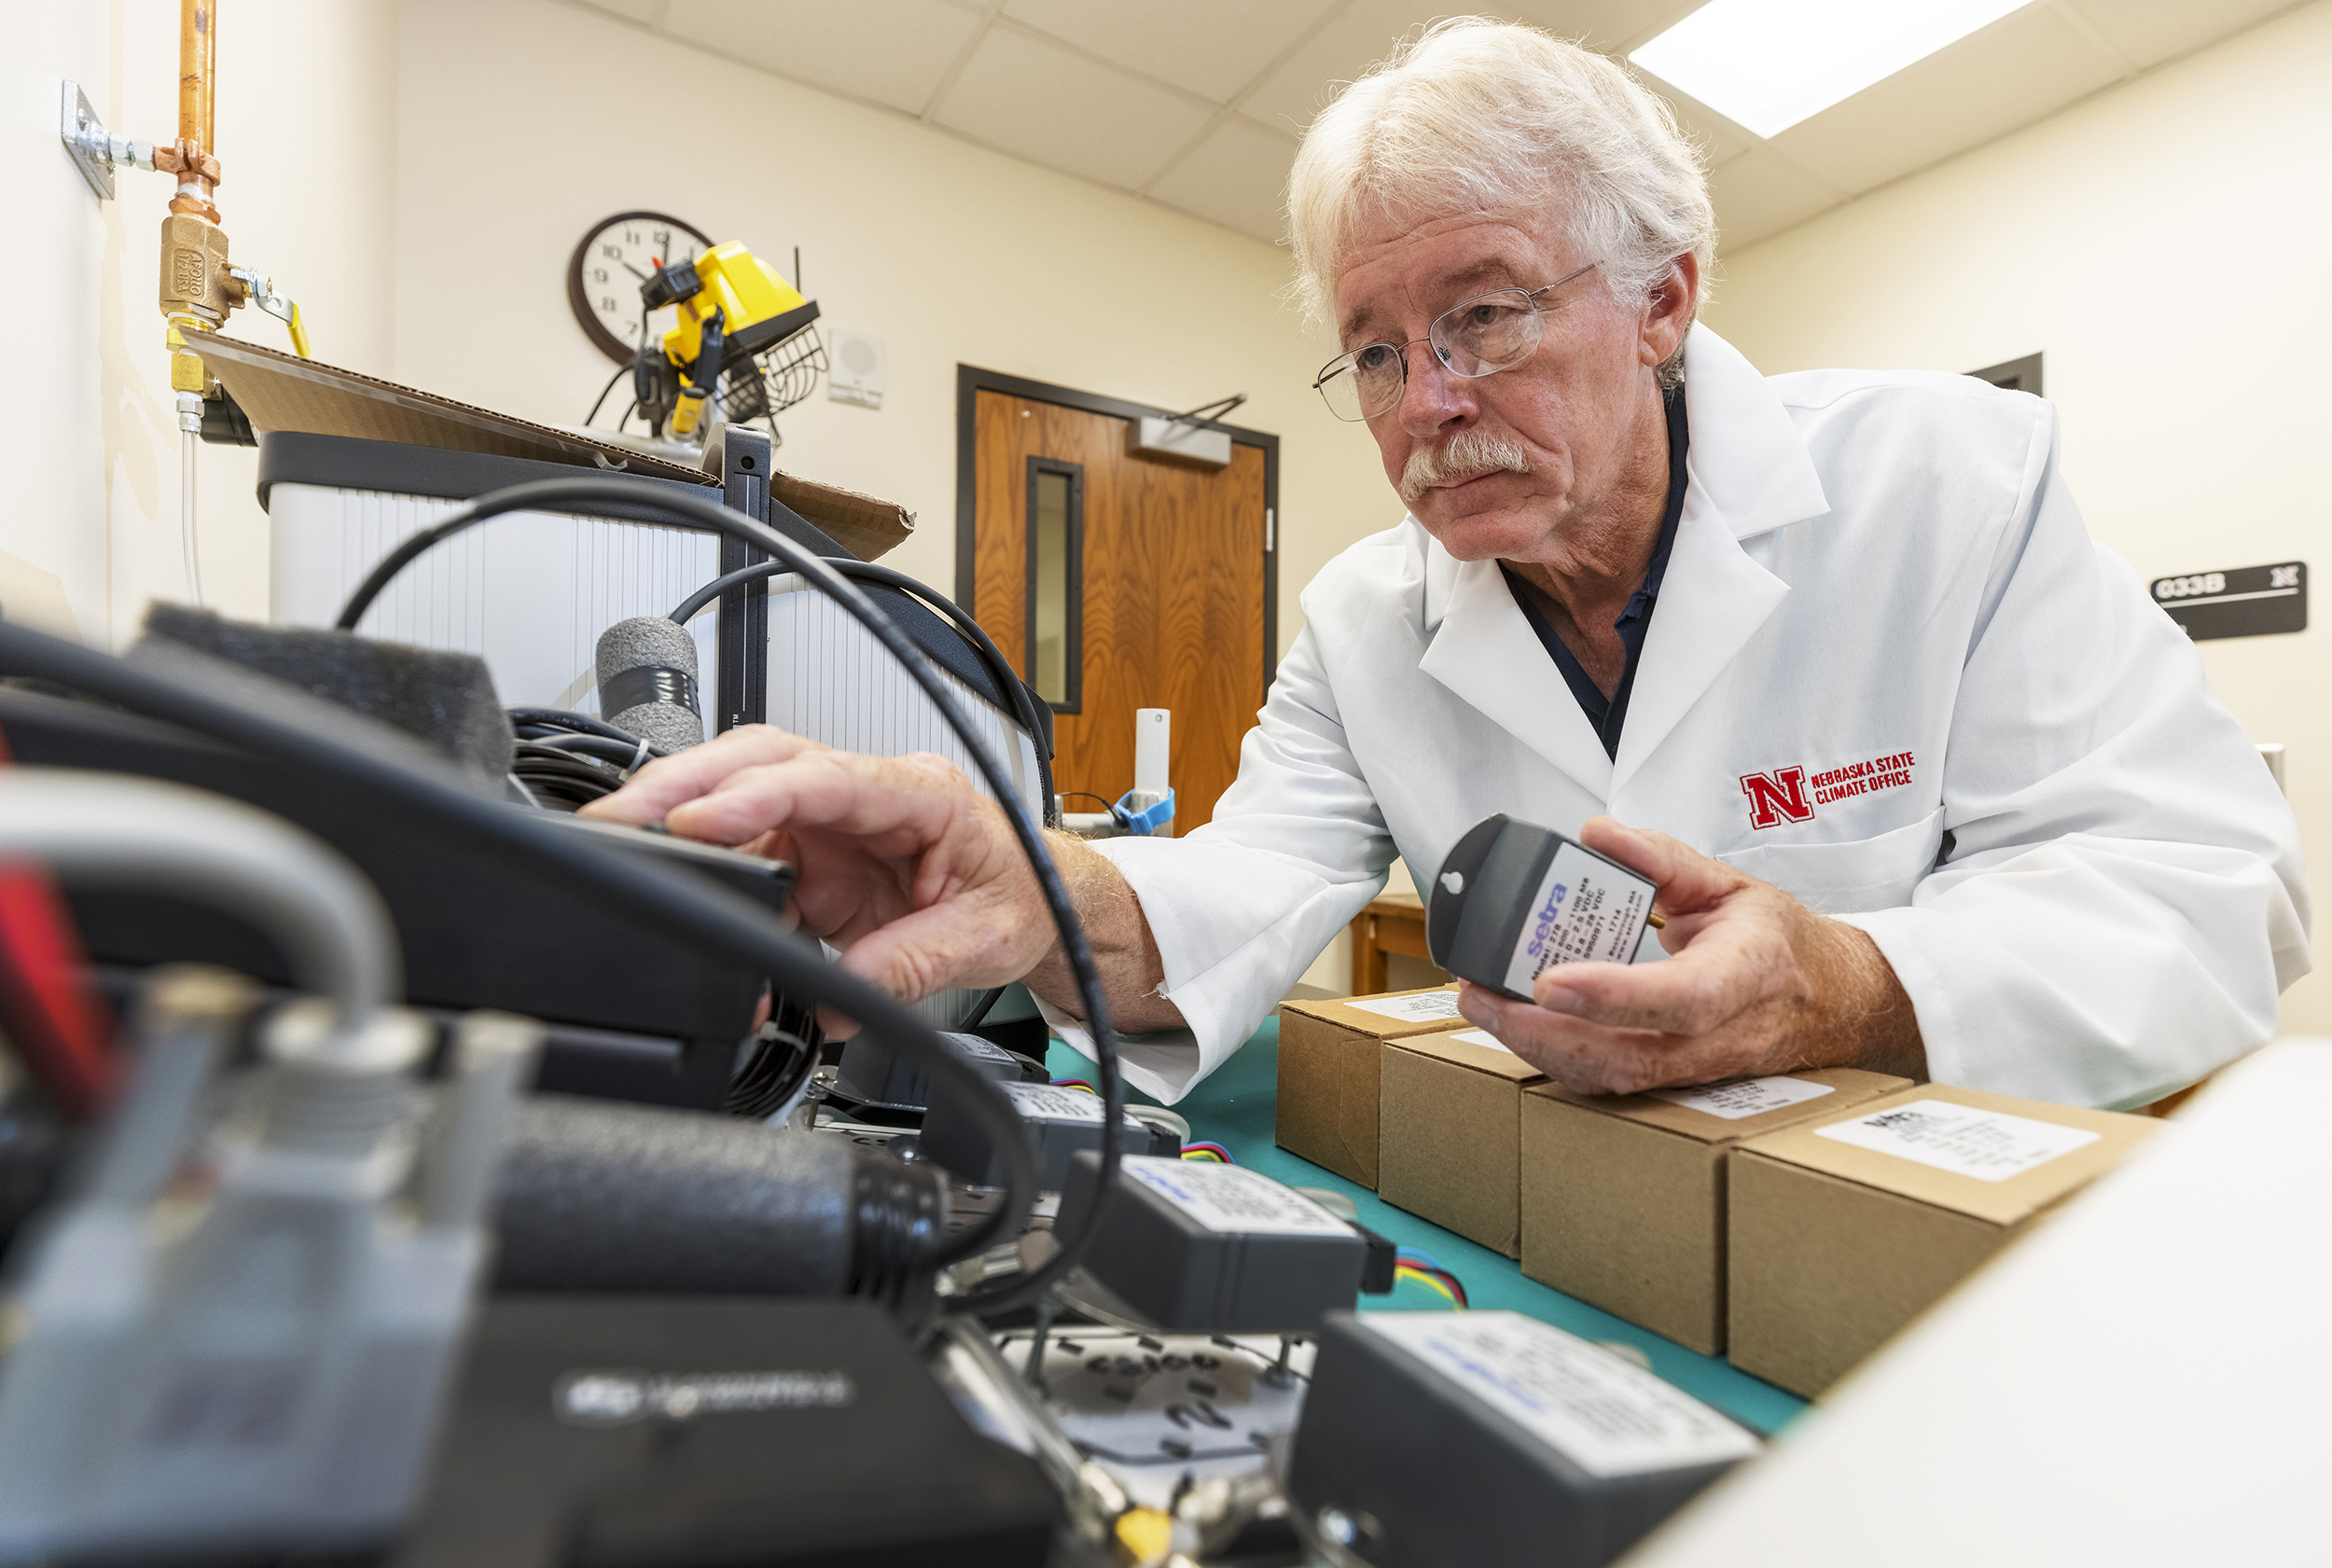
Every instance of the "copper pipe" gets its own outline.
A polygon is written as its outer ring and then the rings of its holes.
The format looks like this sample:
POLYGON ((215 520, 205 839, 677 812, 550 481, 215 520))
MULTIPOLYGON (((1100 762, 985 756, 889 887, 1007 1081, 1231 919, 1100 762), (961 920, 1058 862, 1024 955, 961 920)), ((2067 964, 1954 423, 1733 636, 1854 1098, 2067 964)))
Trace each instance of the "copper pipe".
POLYGON ((219 219, 212 199, 222 173, 215 155, 215 104, 217 0, 181 0, 181 65, 176 172, 180 173, 181 192, 171 201, 171 211, 201 216, 215 224, 219 219))

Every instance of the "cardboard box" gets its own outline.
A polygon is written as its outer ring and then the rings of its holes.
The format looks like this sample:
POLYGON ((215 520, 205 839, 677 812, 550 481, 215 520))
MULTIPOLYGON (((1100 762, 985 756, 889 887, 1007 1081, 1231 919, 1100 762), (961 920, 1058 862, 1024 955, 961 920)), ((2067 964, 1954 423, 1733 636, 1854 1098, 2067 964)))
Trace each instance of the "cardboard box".
POLYGON ((1909 1086, 1904 1077, 1834 1067, 1643 1095, 1589 1097, 1545 1083, 1524 1092, 1520 1109, 1520 1256, 1523 1273, 1704 1354, 1719 1354, 1726 1348, 1726 1154, 1740 1141, 1864 1103, 1909 1086))
POLYGON ((2063 1200, 2117 1164, 2164 1125, 2154 1118, 2056 1105, 1929 1084, 1747 1142, 1731 1154, 1728 1238, 1729 1357, 1737 1367, 1810 1398, 1823 1391, 2063 1200))
POLYGON ((1544 1082, 1542 1075, 1481 1030, 1469 1030, 1409 1037, 1381 1046, 1379 1190, 1384 1200, 1511 1257, 1520 1252, 1518 1184, 1520 1163, 1520 1114, 1524 1086, 1544 1082))
POLYGON ((1378 1186, 1381 1058, 1383 1040, 1446 1031, 1463 1022, 1455 1011, 1455 985, 1331 1001, 1288 1001, 1281 1006, 1275 1127, 1278 1146, 1372 1190, 1378 1186))

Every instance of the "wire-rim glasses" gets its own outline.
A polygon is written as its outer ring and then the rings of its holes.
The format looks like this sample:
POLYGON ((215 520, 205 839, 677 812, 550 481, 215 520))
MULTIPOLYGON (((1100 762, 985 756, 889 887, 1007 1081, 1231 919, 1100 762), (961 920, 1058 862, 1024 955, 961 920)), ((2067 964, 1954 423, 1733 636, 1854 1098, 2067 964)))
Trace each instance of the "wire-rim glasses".
POLYGON ((1539 298, 1595 270, 1600 260, 1537 289, 1504 288, 1468 298, 1435 318, 1425 338, 1404 344, 1379 341, 1351 351, 1326 364, 1313 383, 1334 416, 1348 423, 1371 420, 1397 407, 1405 394, 1409 349, 1421 341, 1428 345, 1442 367, 1454 376, 1472 380, 1509 368, 1528 358, 1541 341, 1545 311, 1539 298))

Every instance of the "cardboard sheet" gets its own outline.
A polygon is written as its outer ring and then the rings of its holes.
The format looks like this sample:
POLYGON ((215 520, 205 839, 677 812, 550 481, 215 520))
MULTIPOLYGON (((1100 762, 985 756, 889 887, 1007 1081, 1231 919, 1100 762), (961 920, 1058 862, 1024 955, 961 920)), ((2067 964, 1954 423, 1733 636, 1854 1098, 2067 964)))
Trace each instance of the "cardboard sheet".
MULTIPOLYGON (((522 420, 215 333, 198 345, 202 358, 258 431, 296 431, 562 463, 589 471, 606 470, 700 484, 708 482, 702 472, 558 428, 522 420)), ((874 561, 905 539, 914 529, 914 516, 892 503, 778 472, 771 476, 771 495, 819 527, 862 560, 874 561)))

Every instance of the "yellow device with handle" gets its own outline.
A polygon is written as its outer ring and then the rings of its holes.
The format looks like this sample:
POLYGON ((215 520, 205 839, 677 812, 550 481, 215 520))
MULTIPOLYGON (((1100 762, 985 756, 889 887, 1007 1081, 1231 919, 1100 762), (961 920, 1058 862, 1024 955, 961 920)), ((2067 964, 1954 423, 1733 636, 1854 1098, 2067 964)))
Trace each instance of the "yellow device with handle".
POLYGON ((670 424, 673 436, 691 435, 723 372, 805 329, 819 315, 818 307, 739 241, 716 245, 692 260, 660 267, 642 286, 643 302, 650 310, 676 304, 678 323, 664 334, 656 352, 678 382, 670 424))

